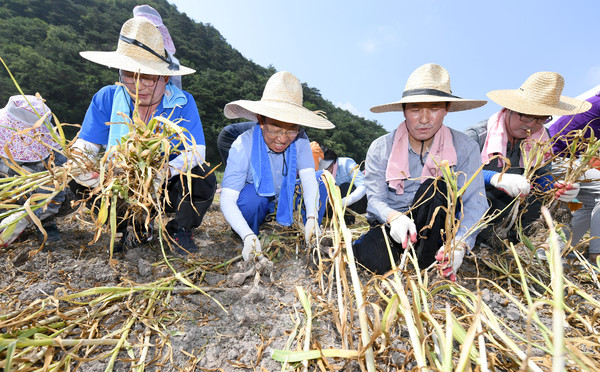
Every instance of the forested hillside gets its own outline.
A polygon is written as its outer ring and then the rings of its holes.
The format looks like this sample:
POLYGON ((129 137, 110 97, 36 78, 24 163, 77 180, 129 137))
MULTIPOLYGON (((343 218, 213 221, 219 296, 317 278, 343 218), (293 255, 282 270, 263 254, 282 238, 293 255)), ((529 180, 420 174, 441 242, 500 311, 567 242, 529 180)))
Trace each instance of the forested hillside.
MULTIPOLYGON (((202 120, 207 141, 207 157, 212 164, 220 161, 215 145, 217 136, 221 128, 232 121, 222 116, 225 103, 238 99, 260 99, 266 80, 276 71, 276 67, 262 67, 245 58, 210 25, 195 22, 166 1, 103 0, 4 0, 0 4, 0 54, 27 95, 39 92, 47 101, 48 105, 62 122, 80 124, 94 92, 103 86, 117 81, 117 71, 90 62, 80 57, 79 52, 86 50, 115 50, 119 31, 124 21, 132 16, 132 10, 135 5, 147 3, 159 11, 174 40, 177 50, 176 55, 184 65, 194 68, 198 72, 183 78, 184 88, 195 97, 202 120)), ((312 110, 324 110, 337 129, 328 131, 308 129, 309 137, 333 148, 341 155, 350 156, 359 161, 363 160, 367 149, 372 140, 386 132, 378 123, 358 117, 338 108, 321 96, 319 89, 304 85, 305 106, 312 110)), ((19 94, 3 67, 0 71, 0 105, 4 106, 10 95, 19 94)))

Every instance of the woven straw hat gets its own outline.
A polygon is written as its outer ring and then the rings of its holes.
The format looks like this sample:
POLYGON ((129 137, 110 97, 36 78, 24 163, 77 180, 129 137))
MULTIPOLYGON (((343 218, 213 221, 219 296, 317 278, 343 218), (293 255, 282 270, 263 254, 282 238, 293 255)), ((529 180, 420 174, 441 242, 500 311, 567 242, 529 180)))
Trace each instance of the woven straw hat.
POLYGON ((477 108, 484 105, 488 102, 484 100, 476 100, 464 99, 453 95, 451 90, 449 74, 446 69, 436 64, 430 63, 417 68, 408 78, 401 100, 396 102, 375 106, 370 109, 373 113, 378 113, 394 111, 403 111, 403 104, 408 103, 441 102, 451 102, 448 111, 451 112, 462 111, 477 108))
POLYGON ((153 75, 172 76, 192 74, 196 71, 192 69, 184 66, 178 65, 172 61, 165 49, 163 41, 163 36, 160 31, 153 23, 146 19, 141 17, 134 17, 125 22, 122 26, 116 51, 91 51, 79 52, 82 57, 96 63, 107 66, 127 71, 153 75))
POLYGON ((280 71, 271 76, 266 84, 262 97, 260 101, 239 100, 226 104, 224 111, 225 116, 230 119, 241 118, 245 118, 253 121, 257 121, 257 114, 276 120, 308 127, 323 129, 330 129, 336 127, 330 121, 319 115, 303 107, 303 97, 302 86, 299 80, 291 73, 284 71, 280 71))
POLYGON ((588 111, 591 107, 591 103, 583 100, 562 96, 561 95, 564 85, 564 78, 559 74, 555 72, 536 72, 529 77, 518 90, 495 90, 486 94, 492 100, 502 106, 513 111, 524 114, 541 116, 552 115, 571 115, 588 111))
POLYGON ((46 125, 42 125, 25 133, 22 131, 32 128, 40 118, 41 116, 45 116, 46 123, 51 124, 51 111, 44 103, 42 99, 35 96, 28 95, 26 96, 17 95, 9 98, 7 105, 0 110, 0 157, 9 158, 4 148, 7 147, 15 161, 22 162, 38 162, 48 157, 51 151, 48 146, 58 148, 58 144, 52 139, 49 129, 46 125))

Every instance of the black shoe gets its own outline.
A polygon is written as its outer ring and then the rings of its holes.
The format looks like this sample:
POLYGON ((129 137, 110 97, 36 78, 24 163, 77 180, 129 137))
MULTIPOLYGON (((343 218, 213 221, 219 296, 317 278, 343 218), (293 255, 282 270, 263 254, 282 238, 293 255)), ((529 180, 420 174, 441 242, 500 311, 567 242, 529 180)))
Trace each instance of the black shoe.
POLYGON ((128 229, 123 232, 120 241, 114 244, 113 253, 121 252, 141 246, 153 240, 153 228, 151 224, 149 230, 137 231, 135 232, 128 229))
MULTIPOLYGON (((56 242, 61 240, 61 236, 57 226, 55 222, 50 222, 42 225, 47 234, 46 243, 52 242, 56 242)), ((39 241, 43 241, 44 237, 41 231, 38 228, 37 233, 39 241)))
POLYGON ((172 234, 171 238, 174 244, 172 247, 173 251, 178 254, 183 256, 187 256, 188 254, 197 253, 199 250, 193 239, 191 230, 181 226, 178 226, 176 231, 172 234))

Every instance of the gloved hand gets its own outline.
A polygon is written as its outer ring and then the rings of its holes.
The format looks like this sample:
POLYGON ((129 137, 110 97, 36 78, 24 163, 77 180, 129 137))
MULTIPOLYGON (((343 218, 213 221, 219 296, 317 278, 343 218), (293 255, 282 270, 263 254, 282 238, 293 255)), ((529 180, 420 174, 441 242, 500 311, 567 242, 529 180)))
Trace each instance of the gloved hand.
POLYGON ((164 188, 165 176, 165 171, 160 170, 158 171, 157 171, 154 178, 152 182, 153 188, 154 193, 159 194, 160 191, 164 188))
POLYGON ((77 183, 81 185, 92 189, 96 188, 100 184, 99 173, 97 172, 84 172, 77 175, 74 175, 73 178, 77 183))
POLYGON ((78 138, 71 148, 71 154, 73 158, 68 160, 67 165, 71 167, 71 174, 77 183, 83 186, 91 188, 96 188, 99 184, 99 173, 95 171, 89 171, 89 168, 93 168, 93 164, 95 164, 97 155, 100 149, 99 145, 78 138))
POLYGON ((320 229, 318 224, 316 218, 312 217, 308 217, 305 223, 304 231, 305 235, 305 239, 307 246, 310 244, 311 238, 314 234, 317 239, 318 239, 320 235, 320 229))
POLYGON ((466 247, 463 243, 459 243, 452 251, 444 255, 444 247, 441 247, 436 254, 435 258, 439 263, 443 278, 444 277, 448 277, 451 281, 455 282, 457 278, 456 274, 458 270, 462 264, 466 251, 466 247))
POLYGON ((498 173, 493 176, 490 181, 491 185, 507 193, 510 197, 525 196, 530 192, 531 186, 528 180, 522 175, 505 173, 504 174, 498 173))
POLYGON ((415 243, 417 240, 417 234, 416 227, 412 219, 402 213, 396 217, 394 217, 390 223, 390 235, 397 243, 401 243, 403 248, 406 249, 408 245, 409 236, 412 243, 415 243))
POLYGON ((8 246, 17 239, 22 232, 29 226, 32 224, 25 211, 21 211, 4 218, 0 223, 0 243, 4 246, 8 246), (19 220, 17 219, 22 218, 16 223, 13 221, 19 220))
POLYGON ((570 202, 577 197, 578 193, 579 193, 580 187, 579 183, 565 184, 564 181, 559 181, 554 183, 554 188, 556 189, 555 194, 557 199, 564 202, 570 202))
POLYGON ((242 256, 245 262, 247 261, 255 256, 259 256, 262 251, 260 240, 258 238, 255 234, 248 234, 244 239, 244 245, 242 251, 242 256))

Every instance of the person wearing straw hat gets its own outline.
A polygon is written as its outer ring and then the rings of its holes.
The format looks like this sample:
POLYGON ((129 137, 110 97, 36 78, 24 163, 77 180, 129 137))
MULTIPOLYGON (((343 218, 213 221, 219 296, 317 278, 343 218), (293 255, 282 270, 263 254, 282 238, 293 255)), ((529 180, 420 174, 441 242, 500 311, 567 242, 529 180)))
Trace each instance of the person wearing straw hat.
POLYGON ((399 101, 372 107, 371 111, 377 113, 398 111, 403 112, 405 119, 394 131, 375 140, 369 147, 365 162, 365 184, 367 192, 367 218, 372 228, 353 244, 354 255, 365 268, 377 273, 383 273, 393 268, 387 246, 389 240, 394 261, 409 247, 409 242, 416 243, 416 251, 420 268, 426 268, 438 261, 443 276, 454 280, 467 250, 473 246, 475 239, 474 227, 487 210, 482 174, 475 174, 481 164, 476 143, 463 133, 449 128, 443 124, 446 113, 473 109, 483 106, 487 101, 460 98, 451 92, 449 73, 441 66, 430 63, 417 68, 408 78, 402 97, 399 101), (439 163, 445 160, 458 176, 458 186, 462 187, 469 178, 475 177, 461 198, 462 209, 455 218, 461 219, 459 229, 448 250, 444 251, 441 229, 445 229, 446 185, 442 178, 439 163))
MULTIPOLYGON (((138 5, 133 8, 133 17, 141 17, 146 19, 153 23, 159 30, 163 38, 164 47, 170 58, 175 64, 180 65, 179 60, 174 55, 176 51, 172 38, 167 28, 164 24, 162 18, 156 9, 146 4, 144 5, 138 5)), ((177 88, 182 89, 182 84, 181 75, 171 75, 170 80, 177 88)))
MULTIPOLYGON (((577 198, 582 207, 573 212, 571 224, 572 235, 571 240, 573 244, 577 244, 588 230, 591 239, 589 243, 588 259, 595 264, 600 256, 600 160, 597 158, 590 161, 590 166, 580 178, 580 189, 577 198)), ((553 152, 566 162, 571 154, 566 149, 571 143, 569 136, 573 132, 582 130, 585 138, 589 139, 593 138, 597 141, 600 136, 600 92, 597 92, 585 100, 591 104, 590 110, 574 115, 562 116, 548 128, 551 136, 556 139, 553 146, 553 152)))
MULTIPOLYGON (((564 84, 563 76, 555 72, 536 72, 527 78, 518 90, 493 90, 486 95, 503 108, 487 119, 464 131, 479 144, 486 188, 486 194, 490 204, 490 213, 499 213, 496 221, 502 221, 508 216, 515 198, 522 198, 524 206, 521 217, 521 225, 527 235, 532 224, 540 215, 541 201, 531 192, 532 182, 541 189, 549 189, 555 187, 560 201, 569 202, 575 198, 579 188, 579 184, 566 184, 560 181, 554 183, 551 173, 551 163, 552 153, 550 147, 543 155, 543 160, 546 164, 537 169, 533 180, 528 179, 524 173, 525 162, 536 141, 542 143, 550 141, 544 125, 552 119, 552 115, 569 115, 587 111, 590 107, 590 103, 561 95, 564 84)), ((495 226, 503 226, 497 222, 482 229, 477 238, 478 242, 494 247, 502 247, 505 238, 514 243, 520 241, 514 224, 511 228, 509 220, 508 225, 498 237, 495 226)))
MULTIPOLYGON (((319 161, 318 168, 321 171, 325 170, 329 171, 335 180, 335 184, 339 187, 342 198, 341 202, 343 206, 357 213, 362 214, 366 213, 367 202, 366 193, 366 188, 364 185, 364 173, 360 170, 360 166, 351 158, 347 157, 340 157, 331 149, 325 146, 320 147, 312 146, 313 157, 321 151, 322 157, 319 161)), ((347 225, 355 224, 355 216, 346 211, 344 218, 347 225)), ((326 215, 332 216, 331 206, 327 203, 326 215)))
POLYGON ((319 187, 315 174, 314 162, 308 138, 301 126, 322 129, 331 129, 335 126, 325 118, 303 107, 302 83, 292 74, 282 70, 271 76, 267 82, 260 101, 240 100, 228 103, 223 110, 228 119, 245 118, 255 122, 253 128, 242 133, 233 143, 228 153, 227 165, 224 172, 220 202, 222 213, 233 229, 243 240, 242 257, 247 260, 259 255, 262 250, 258 237, 260 225, 264 222, 267 214, 276 212, 276 220, 280 225, 289 226, 293 223, 294 198, 297 176, 300 180, 305 209, 304 235, 308 246, 312 237, 318 235, 320 222, 324 212, 324 205, 319 209, 319 187))
MULTIPOLYGON (((66 157, 57 151, 61 147, 52 137, 50 132, 52 115, 50 110, 41 97, 30 95, 17 95, 9 98, 7 105, 0 110, 0 173, 0 177, 12 177, 18 175, 13 164, 9 159, 13 159, 18 167, 27 172, 34 173, 46 171, 49 165, 60 166, 66 162, 66 157), (36 125, 42 118, 43 122, 36 125)), ((47 242, 60 241, 60 233, 55 222, 55 217, 65 199, 65 191, 60 191, 45 208, 34 209, 33 214, 42 222, 42 226, 46 232, 46 237, 39 233, 39 237, 47 242)), ((0 223, 0 239, 6 247, 16 240, 23 231, 34 223, 25 210, 5 216, 0 223), (16 222, 14 229, 11 233, 9 227, 16 222)), ((39 187, 36 192, 48 194, 54 192, 54 188, 39 187)), ((5 210, 3 214, 9 213, 5 210)))
MULTIPOLYGON (((199 251, 192 237, 192 229, 200 225, 216 191, 216 177, 212 173, 207 176, 210 167, 203 165, 206 151, 204 134, 197 107, 192 95, 176 87, 169 78, 194 73, 193 69, 175 63, 165 47, 164 38, 159 29, 145 17, 135 17, 126 21, 121 28, 116 51, 88 51, 80 53, 82 57, 96 63, 118 69, 121 84, 106 86, 95 94, 87 111, 74 147, 80 149, 83 154, 96 157, 101 150, 116 145, 130 129, 123 121, 122 112, 130 117, 137 103, 140 118, 145 122, 156 116, 164 116, 187 130, 186 136, 193 137, 196 145, 191 151, 184 151, 183 143, 178 145, 182 153, 171 159, 169 173, 154 183, 159 185, 167 180, 170 203, 167 212, 175 211, 175 218, 167 223, 167 231, 180 248, 190 253, 199 251), (185 191, 186 187, 178 175, 189 170, 197 177, 192 178, 191 192, 185 191)), ((83 188, 82 192, 98 185, 98 172, 89 172, 76 177, 75 181, 83 188)), ((123 235, 117 250, 139 243, 139 239, 133 239, 127 231, 126 224, 121 224, 119 228, 123 235)))

